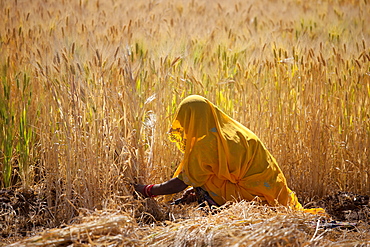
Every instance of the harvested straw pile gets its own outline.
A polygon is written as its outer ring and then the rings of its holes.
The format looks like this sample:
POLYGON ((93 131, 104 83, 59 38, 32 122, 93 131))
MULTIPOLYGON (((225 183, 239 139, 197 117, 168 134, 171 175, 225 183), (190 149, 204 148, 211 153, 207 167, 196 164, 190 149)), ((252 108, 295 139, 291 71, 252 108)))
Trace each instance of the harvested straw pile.
MULTIPOLYGON (((284 208, 274 208, 258 205, 252 202, 240 202, 227 205, 217 212, 211 212, 198 208, 194 211, 195 205, 185 206, 173 206, 167 209, 167 215, 171 220, 158 221, 146 224, 129 214, 116 211, 101 211, 91 212, 80 219, 80 223, 63 228, 50 230, 38 235, 13 244, 10 246, 64 246, 68 245, 79 246, 199 246, 338 246, 346 246, 365 245, 370 239, 369 228, 367 224, 348 225, 334 228, 324 218, 306 213, 289 211, 284 208)), ((158 209, 161 207, 153 200, 150 206, 157 205, 158 209)))

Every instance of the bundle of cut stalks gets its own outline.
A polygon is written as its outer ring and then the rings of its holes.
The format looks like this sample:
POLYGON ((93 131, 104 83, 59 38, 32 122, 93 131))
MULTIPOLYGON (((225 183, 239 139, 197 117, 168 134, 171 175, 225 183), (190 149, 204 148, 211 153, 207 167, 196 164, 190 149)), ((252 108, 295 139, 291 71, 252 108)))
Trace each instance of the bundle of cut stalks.
POLYGON ((79 246, 348 246, 365 245, 369 238, 369 226, 359 224, 352 229, 338 227, 334 228, 328 227, 328 220, 318 216, 301 212, 291 211, 283 207, 279 208, 274 208, 258 205, 252 202, 240 202, 227 205, 217 211, 209 212, 205 209, 197 208, 193 205, 187 206, 173 206, 169 210, 169 220, 159 221, 149 224, 145 224, 136 218, 126 213, 101 211, 93 213, 81 219, 81 223, 63 228, 50 230, 38 235, 13 244, 10 246, 64 246, 68 245, 79 246))

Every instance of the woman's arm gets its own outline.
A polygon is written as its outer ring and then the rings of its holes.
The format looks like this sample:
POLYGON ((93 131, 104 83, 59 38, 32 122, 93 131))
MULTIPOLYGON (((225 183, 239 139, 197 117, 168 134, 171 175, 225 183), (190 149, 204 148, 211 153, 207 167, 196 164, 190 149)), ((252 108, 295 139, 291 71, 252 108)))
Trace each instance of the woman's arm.
MULTIPOLYGON (((183 181, 177 178, 173 178, 161 184, 155 184, 151 189, 151 194, 154 195, 164 195, 177 193, 181 191, 182 191, 188 187, 183 181)), ((134 186, 135 190, 139 192, 145 196, 146 195, 144 191, 145 185, 137 184, 135 185, 134 186)))

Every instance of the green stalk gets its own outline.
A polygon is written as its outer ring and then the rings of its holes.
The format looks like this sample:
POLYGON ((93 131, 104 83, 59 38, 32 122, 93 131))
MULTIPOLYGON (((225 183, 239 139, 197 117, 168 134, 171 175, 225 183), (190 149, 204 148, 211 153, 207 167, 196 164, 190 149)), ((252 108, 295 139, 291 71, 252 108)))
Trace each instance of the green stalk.
POLYGON ((19 119, 19 138, 16 149, 19 156, 19 170, 21 175, 23 186, 27 189, 30 183, 29 172, 30 154, 32 146, 33 133, 28 123, 28 107, 30 104, 31 97, 31 93, 27 90, 29 83, 30 79, 25 73, 23 77, 23 82, 21 87, 17 78, 17 85, 21 92, 21 107, 19 119))
POLYGON ((4 75, 6 74, 6 67, 3 67, 3 74, 1 82, 2 86, 2 97, 0 97, 0 160, 2 160, 2 167, 3 186, 7 187, 11 186, 12 166, 11 159, 12 161, 12 156, 14 133, 14 116, 12 108, 10 101, 10 85, 7 79, 4 75))

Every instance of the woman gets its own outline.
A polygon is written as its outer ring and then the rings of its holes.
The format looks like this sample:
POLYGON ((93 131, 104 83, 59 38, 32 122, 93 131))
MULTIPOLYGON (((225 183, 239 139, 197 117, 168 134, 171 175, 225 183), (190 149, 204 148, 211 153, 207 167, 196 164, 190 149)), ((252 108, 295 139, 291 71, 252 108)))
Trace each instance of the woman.
MULTIPOLYGON (((284 176, 276 161, 257 136, 250 130, 224 113, 220 109, 202 96, 193 95, 188 97, 181 102, 169 133, 171 141, 175 142, 180 150, 184 153, 184 157, 171 180, 161 184, 151 185, 135 185, 135 190, 148 197, 159 195, 171 194, 179 192, 190 186, 194 187, 197 195, 202 196, 202 200, 206 200, 212 205, 221 205, 228 201, 253 200, 257 198, 263 202, 273 206, 282 205, 299 210, 303 209, 296 196, 288 187, 284 176)), ((187 192, 186 196, 192 193, 187 192)))

